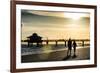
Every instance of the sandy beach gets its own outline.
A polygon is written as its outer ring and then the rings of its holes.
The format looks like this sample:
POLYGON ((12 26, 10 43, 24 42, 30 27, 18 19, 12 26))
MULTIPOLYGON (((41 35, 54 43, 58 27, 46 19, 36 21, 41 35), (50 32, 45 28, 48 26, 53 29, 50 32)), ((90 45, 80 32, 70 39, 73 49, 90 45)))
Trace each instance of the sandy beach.
POLYGON ((48 45, 50 46, 44 46, 40 47, 32 46, 34 47, 25 48, 26 46, 23 47, 21 51, 21 61, 22 63, 31 62, 40 62, 55 61, 61 61, 66 60, 64 61, 71 60, 86 60, 90 58, 90 50, 89 46, 85 46, 83 47, 81 46, 76 48, 76 57, 73 57, 73 50, 72 48, 72 53, 70 57, 67 56, 67 54, 68 48, 64 46, 61 45, 57 46, 52 46, 48 45))

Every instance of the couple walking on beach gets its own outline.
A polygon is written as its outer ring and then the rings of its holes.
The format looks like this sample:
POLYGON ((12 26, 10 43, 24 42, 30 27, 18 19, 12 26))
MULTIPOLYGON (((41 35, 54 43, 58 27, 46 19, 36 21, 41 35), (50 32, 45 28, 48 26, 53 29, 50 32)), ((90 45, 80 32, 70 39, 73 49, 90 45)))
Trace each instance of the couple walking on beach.
POLYGON ((76 47, 77 45, 75 40, 74 39, 72 43, 72 41, 69 37, 68 43, 68 47, 67 56, 71 56, 72 50, 72 46, 74 50, 74 54, 73 57, 76 57, 76 47))

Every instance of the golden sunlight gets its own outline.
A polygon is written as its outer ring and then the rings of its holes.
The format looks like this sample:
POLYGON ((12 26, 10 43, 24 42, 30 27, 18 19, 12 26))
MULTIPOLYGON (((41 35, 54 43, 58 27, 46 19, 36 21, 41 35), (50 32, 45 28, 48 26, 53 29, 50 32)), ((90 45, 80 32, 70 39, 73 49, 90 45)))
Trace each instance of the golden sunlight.
POLYGON ((77 20, 81 17, 80 14, 74 13, 64 13, 64 15, 66 18, 70 18, 74 20, 77 20))

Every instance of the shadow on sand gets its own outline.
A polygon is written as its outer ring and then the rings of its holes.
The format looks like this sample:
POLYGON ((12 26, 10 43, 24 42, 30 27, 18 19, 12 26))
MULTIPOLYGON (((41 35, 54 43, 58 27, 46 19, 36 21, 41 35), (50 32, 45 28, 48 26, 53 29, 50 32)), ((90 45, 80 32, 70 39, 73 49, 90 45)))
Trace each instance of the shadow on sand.
POLYGON ((69 55, 67 56, 62 60, 69 60, 67 59, 73 58, 73 59, 77 57, 76 55, 71 56, 69 55))

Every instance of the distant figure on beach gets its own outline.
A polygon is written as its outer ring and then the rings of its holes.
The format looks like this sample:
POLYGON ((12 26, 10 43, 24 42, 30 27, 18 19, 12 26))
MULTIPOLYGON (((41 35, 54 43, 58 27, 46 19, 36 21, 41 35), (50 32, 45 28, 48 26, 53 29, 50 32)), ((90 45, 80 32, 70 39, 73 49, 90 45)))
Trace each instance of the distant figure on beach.
POLYGON ((71 56, 72 45, 72 41, 69 37, 68 43, 68 47, 67 56, 71 56))
POLYGON ((75 39, 73 42, 74 53, 73 57, 76 57, 76 49, 77 45, 75 39))

